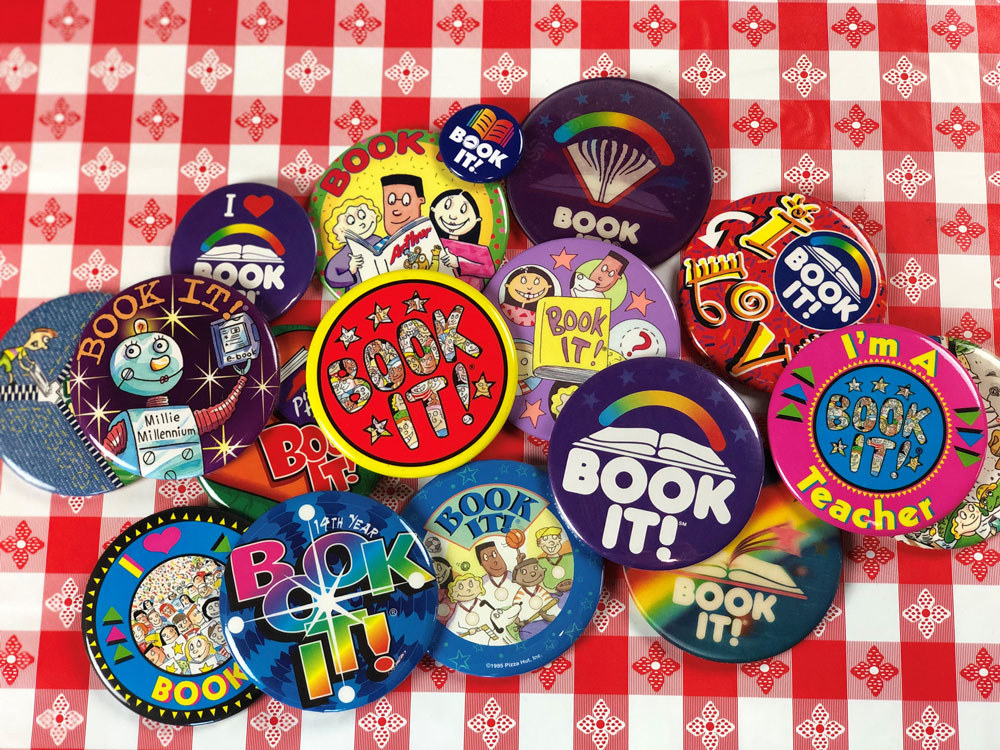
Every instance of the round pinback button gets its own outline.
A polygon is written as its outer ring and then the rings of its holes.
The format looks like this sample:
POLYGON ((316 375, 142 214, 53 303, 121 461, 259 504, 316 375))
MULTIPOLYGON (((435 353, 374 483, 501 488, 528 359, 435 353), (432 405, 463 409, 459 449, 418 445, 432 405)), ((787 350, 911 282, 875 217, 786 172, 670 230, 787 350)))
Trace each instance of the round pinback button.
POLYGON ((426 477, 456 468, 475 457, 494 439, 510 412, 516 386, 515 345, 502 316, 481 293, 460 281, 427 271, 398 271, 364 282, 341 297, 323 318, 309 350, 306 380, 313 415, 337 448, 348 458, 378 474, 400 477, 426 477))
POLYGON ((969 374, 941 344, 910 329, 882 324, 866 324, 826 334, 810 344, 792 359, 778 380, 768 408, 769 437, 777 469, 795 496, 814 514, 841 529, 865 535, 887 536, 920 529, 943 520, 963 499, 976 482, 987 450, 987 423, 983 402, 969 374))
POLYGON ((681 312, 694 345, 722 371, 755 388, 771 392, 780 373, 797 351, 824 332, 860 323, 881 321, 885 314, 885 276, 877 254, 861 230, 834 206, 796 192, 771 192, 744 197, 709 217, 683 252, 679 280, 681 312))
POLYGON ((653 266, 678 251, 692 237, 708 207, 713 184, 713 165, 705 137, 692 116, 673 98, 653 86, 630 79, 608 78, 572 83, 539 102, 524 121, 525 152, 519 164, 505 182, 513 214, 533 243, 584 235, 617 244, 653 266))
POLYGON ((680 337, 677 313, 663 284, 646 264, 625 250, 597 240, 573 238, 542 243, 520 253, 502 267, 488 285, 485 294, 501 310, 514 337, 518 358, 518 390, 509 421, 533 437, 548 440, 567 399, 588 377, 614 363, 642 357, 679 357, 680 337))
POLYGON ((424 545, 430 553, 438 583, 437 619, 441 626, 429 652, 438 662, 464 673, 492 677, 522 674, 546 664, 567 650, 588 625, 599 599, 603 561, 569 532, 556 509, 545 470, 515 461, 492 461, 473 462, 434 479, 420 490, 404 509, 403 518, 422 534, 424 545))
POLYGON ((222 591, 222 619, 233 654, 248 676, 268 695, 290 706, 319 711, 338 711, 356 708, 380 698, 400 684, 423 657, 434 635, 437 588, 431 560, 412 528, 390 509, 354 493, 314 492, 278 504, 253 523, 233 549, 222 591))
POLYGON ((735 539, 706 561, 675 571, 647 571, 626 567, 625 575, 633 601, 651 627, 679 649, 706 659, 723 662, 752 662, 772 657, 796 645, 821 621, 836 595, 843 565, 839 531, 807 512, 779 481, 763 487, 753 515, 735 539))
POLYGON ((429 270, 460 279, 481 290, 503 258, 508 238, 507 210, 503 191, 498 183, 477 184, 461 181, 441 162, 438 134, 423 130, 404 130, 380 133, 351 147, 332 163, 319 182, 309 204, 309 213, 319 239, 320 252, 316 269, 328 288, 337 295, 357 284, 392 270, 429 270))
POLYGON ((928 549, 957 549, 977 544, 994 536, 1000 531, 1000 430, 1000 361, 994 354, 962 338, 946 337, 939 340, 958 360, 968 373, 983 399, 986 413, 987 443, 988 451, 974 485, 955 509, 930 526, 899 537, 905 542, 928 549))
POLYGON ((254 520, 279 502, 313 491, 331 490, 350 491, 367 495, 378 481, 377 475, 357 465, 336 450, 313 418, 306 393, 305 376, 307 354, 315 329, 303 326, 278 326, 272 328, 279 355, 281 384, 274 415, 254 441, 235 459, 199 480, 209 497, 216 502, 254 520))
POLYGON ((519 122, 507 111, 494 105, 477 104, 460 109, 448 119, 441 131, 439 147, 442 161, 457 177, 466 182, 477 183, 497 182, 511 172, 520 158, 523 146, 523 136, 519 122))
POLYGON ((109 294, 79 293, 52 299, 26 313, 0 340, 0 454, 5 463, 27 481, 47 492, 71 496, 88 496, 112 491, 135 479, 134 475, 117 469, 86 439, 68 398, 72 358, 82 331, 95 313, 111 299, 109 294))
POLYGON ((317 254, 316 236, 308 216, 296 200, 286 193, 268 185, 257 183, 239 183, 224 186, 200 198, 180 219, 171 244, 170 267, 173 274, 193 274, 231 286, 248 297, 268 320, 278 317, 298 301, 307 289, 315 269, 317 254))
POLYGON ((219 720, 246 708, 260 693, 230 653, 220 620, 220 590, 224 568, 247 523, 234 514, 214 508, 194 507, 157 512, 128 528, 106 548, 88 580, 83 600, 82 623, 84 638, 94 670, 111 693, 134 712, 158 722, 177 725, 201 724, 219 720))
POLYGON ((548 464, 553 493, 563 517, 584 542, 608 560, 643 570, 680 569, 714 555, 734 538, 752 514, 762 484, 764 456, 759 434, 746 406, 731 388, 703 368, 679 359, 645 358, 619 363, 593 376, 575 392, 552 432, 548 464))
POLYGON ((124 289, 101 307, 85 327, 70 363, 70 395, 73 411, 89 443, 119 468, 133 474, 162 479, 180 479, 212 472, 233 459, 256 438, 270 417, 280 388, 276 344, 265 319, 244 295, 227 286, 191 274, 155 277, 124 289))

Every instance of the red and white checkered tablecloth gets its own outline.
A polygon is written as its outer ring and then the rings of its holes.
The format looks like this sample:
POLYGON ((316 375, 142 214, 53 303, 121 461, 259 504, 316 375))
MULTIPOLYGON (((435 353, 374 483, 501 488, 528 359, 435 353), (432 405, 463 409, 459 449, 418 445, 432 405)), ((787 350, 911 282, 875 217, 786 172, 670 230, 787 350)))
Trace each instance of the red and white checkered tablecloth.
MULTIPOLYGON (((366 0, 336 4, 293 0, 9 0, 0 5, 0 331, 44 299, 83 289, 111 290, 168 270, 168 245, 179 216, 206 190, 240 180, 271 182, 304 201, 324 167, 346 146, 379 130, 439 124, 458 106, 493 100, 522 117, 538 99, 579 78, 632 75, 679 97, 705 130, 715 162, 715 205, 754 191, 794 188, 833 201, 854 217, 882 254, 889 280, 890 320, 932 334, 946 332, 992 346, 1000 318, 1000 21, 1000 3, 980 2, 718 2, 366 0)), ((334 716, 299 712, 263 697, 243 713, 211 726, 177 729, 141 719, 118 704, 91 672, 80 634, 81 589, 100 550, 126 524, 162 508, 206 501, 196 482, 141 482, 102 498, 45 496, 4 468, 0 474, 0 748, 295 748, 299 747, 636 748, 996 748, 1000 676, 1000 544, 996 539, 956 554, 927 553, 877 538, 845 537, 844 585, 825 619, 805 642, 765 663, 723 666, 687 656, 655 636, 631 607, 622 575, 610 565, 595 619, 571 651, 534 673, 497 680, 462 676, 427 659, 404 685, 374 705, 334 716)), ((506 429, 487 454, 544 461, 542 450, 506 429)), ((287 320, 314 323, 328 302, 316 284, 287 320)), ((398 507, 411 489, 399 480, 381 483, 378 499, 398 507)), ((515 231, 512 252, 527 244, 515 231)))

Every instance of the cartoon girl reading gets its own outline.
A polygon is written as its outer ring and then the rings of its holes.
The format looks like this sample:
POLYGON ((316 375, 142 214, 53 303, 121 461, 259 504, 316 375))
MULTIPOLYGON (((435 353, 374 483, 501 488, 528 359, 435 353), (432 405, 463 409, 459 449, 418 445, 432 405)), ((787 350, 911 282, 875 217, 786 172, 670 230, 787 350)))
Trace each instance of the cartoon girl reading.
POLYGON ((349 287, 358 281, 357 273, 365 262, 364 253, 358 248, 364 245, 350 246, 348 239, 359 240, 368 245, 377 247, 383 238, 376 234, 376 230, 382 219, 381 213, 371 201, 363 197, 345 203, 340 212, 331 214, 322 226, 330 243, 341 250, 328 261, 324 271, 325 280, 333 287, 349 287))
POLYGON ((459 189, 452 189, 441 193, 430 206, 429 217, 442 242, 443 248, 441 259, 444 265, 456 270, 468 283, 481 290, 496 271, 488 246, 479 244, 481 229, 481 217, 474 198, 469 192, 459 189))

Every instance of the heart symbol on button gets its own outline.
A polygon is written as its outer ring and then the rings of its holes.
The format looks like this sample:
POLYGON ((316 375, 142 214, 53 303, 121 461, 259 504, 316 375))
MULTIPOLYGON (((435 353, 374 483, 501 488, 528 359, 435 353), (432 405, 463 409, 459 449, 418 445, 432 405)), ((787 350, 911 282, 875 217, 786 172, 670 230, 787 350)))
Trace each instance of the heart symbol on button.
POLYGON ((243 200, 244 207, 257 219, 272 207, 274 202, 272 197, 268 195, 257 196, 252 194, 246 196, 243 200))
POLYGON ((164 529, 162 532, 147 534, 143 540, 143 547, 150 552, 159 552, 165 555, 175 546, 180 539, 181 533, 179 528, 174 526, 164 529))

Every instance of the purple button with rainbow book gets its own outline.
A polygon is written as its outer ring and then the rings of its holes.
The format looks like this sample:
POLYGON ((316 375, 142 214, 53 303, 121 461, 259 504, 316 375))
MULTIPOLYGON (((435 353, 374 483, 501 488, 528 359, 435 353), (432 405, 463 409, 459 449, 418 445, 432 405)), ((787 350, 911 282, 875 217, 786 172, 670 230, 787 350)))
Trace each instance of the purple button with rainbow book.
POLYGON ((171 275, 152 278, 122 290, 101 307, 84 327, 71 361, 69 378, 71 406, 87 441, 118 468, 135 475, 163 479, 193 478, 220 468, 249 446, 268 422, 281 389, 275 340, 263 316, 244 296, 232 288, 194 275, 171 275))
POLYGON ((636 256, 611 244, 590 239, 552 240, 524 251, 504 265, 486 288, 486 296, 501 310, 514 338, 518 357, 518 389, 509 421, 530 436, 548 440, 566 401, 589 377, 615 363, 646 357, 678 357, 680 348, 678 316, 668 293, 655 273, 636 256))
POLYGON ((172 273, 190 273, 229 285, 246 295, 269 321, 286 311, 300 299, 310 283, 316 263, 317 241, 309 217, 296 200, 286 193, 271 186, 257 183, 240 183, 224 186, 202 197, 181 218, 171 244, 170 264, 172 273))
POLYGON ((759 434, 746 406, 732 389, 705 369, 677 358, 645 358, 616 364, 590 378, 570 399, 552 434, 548 465, 552 491, 564 519, 581 539, 609 561, 646 570, 668 570, 682 568, 709 558, 728 544, 744 526, 754 510, 763 479, 764 456, 759 434))
POLYGON ((576 82, 555 92, 538 104, 523 122, 525 149, 520 162, 505 182, 511 207, 521 227, 535 244, 558 238, 581 236, 609 240, 653 265, 675 253, 692 237, 708 207, 713 183, 713 165, 705 137, 693 117, 676 100, 653 86, 631 79, 607 78, 576 82))
POLYGON ((826 334, 799 351, 779 377, 768 410, 768 430, 777 469, 798 500, 815 515, 844 530, 866 535, 885 536, 920 530, 947 517, 976 483, 988 446, 984 403, 970 375, 942 344, 907 328, 871 323, 826 334))

